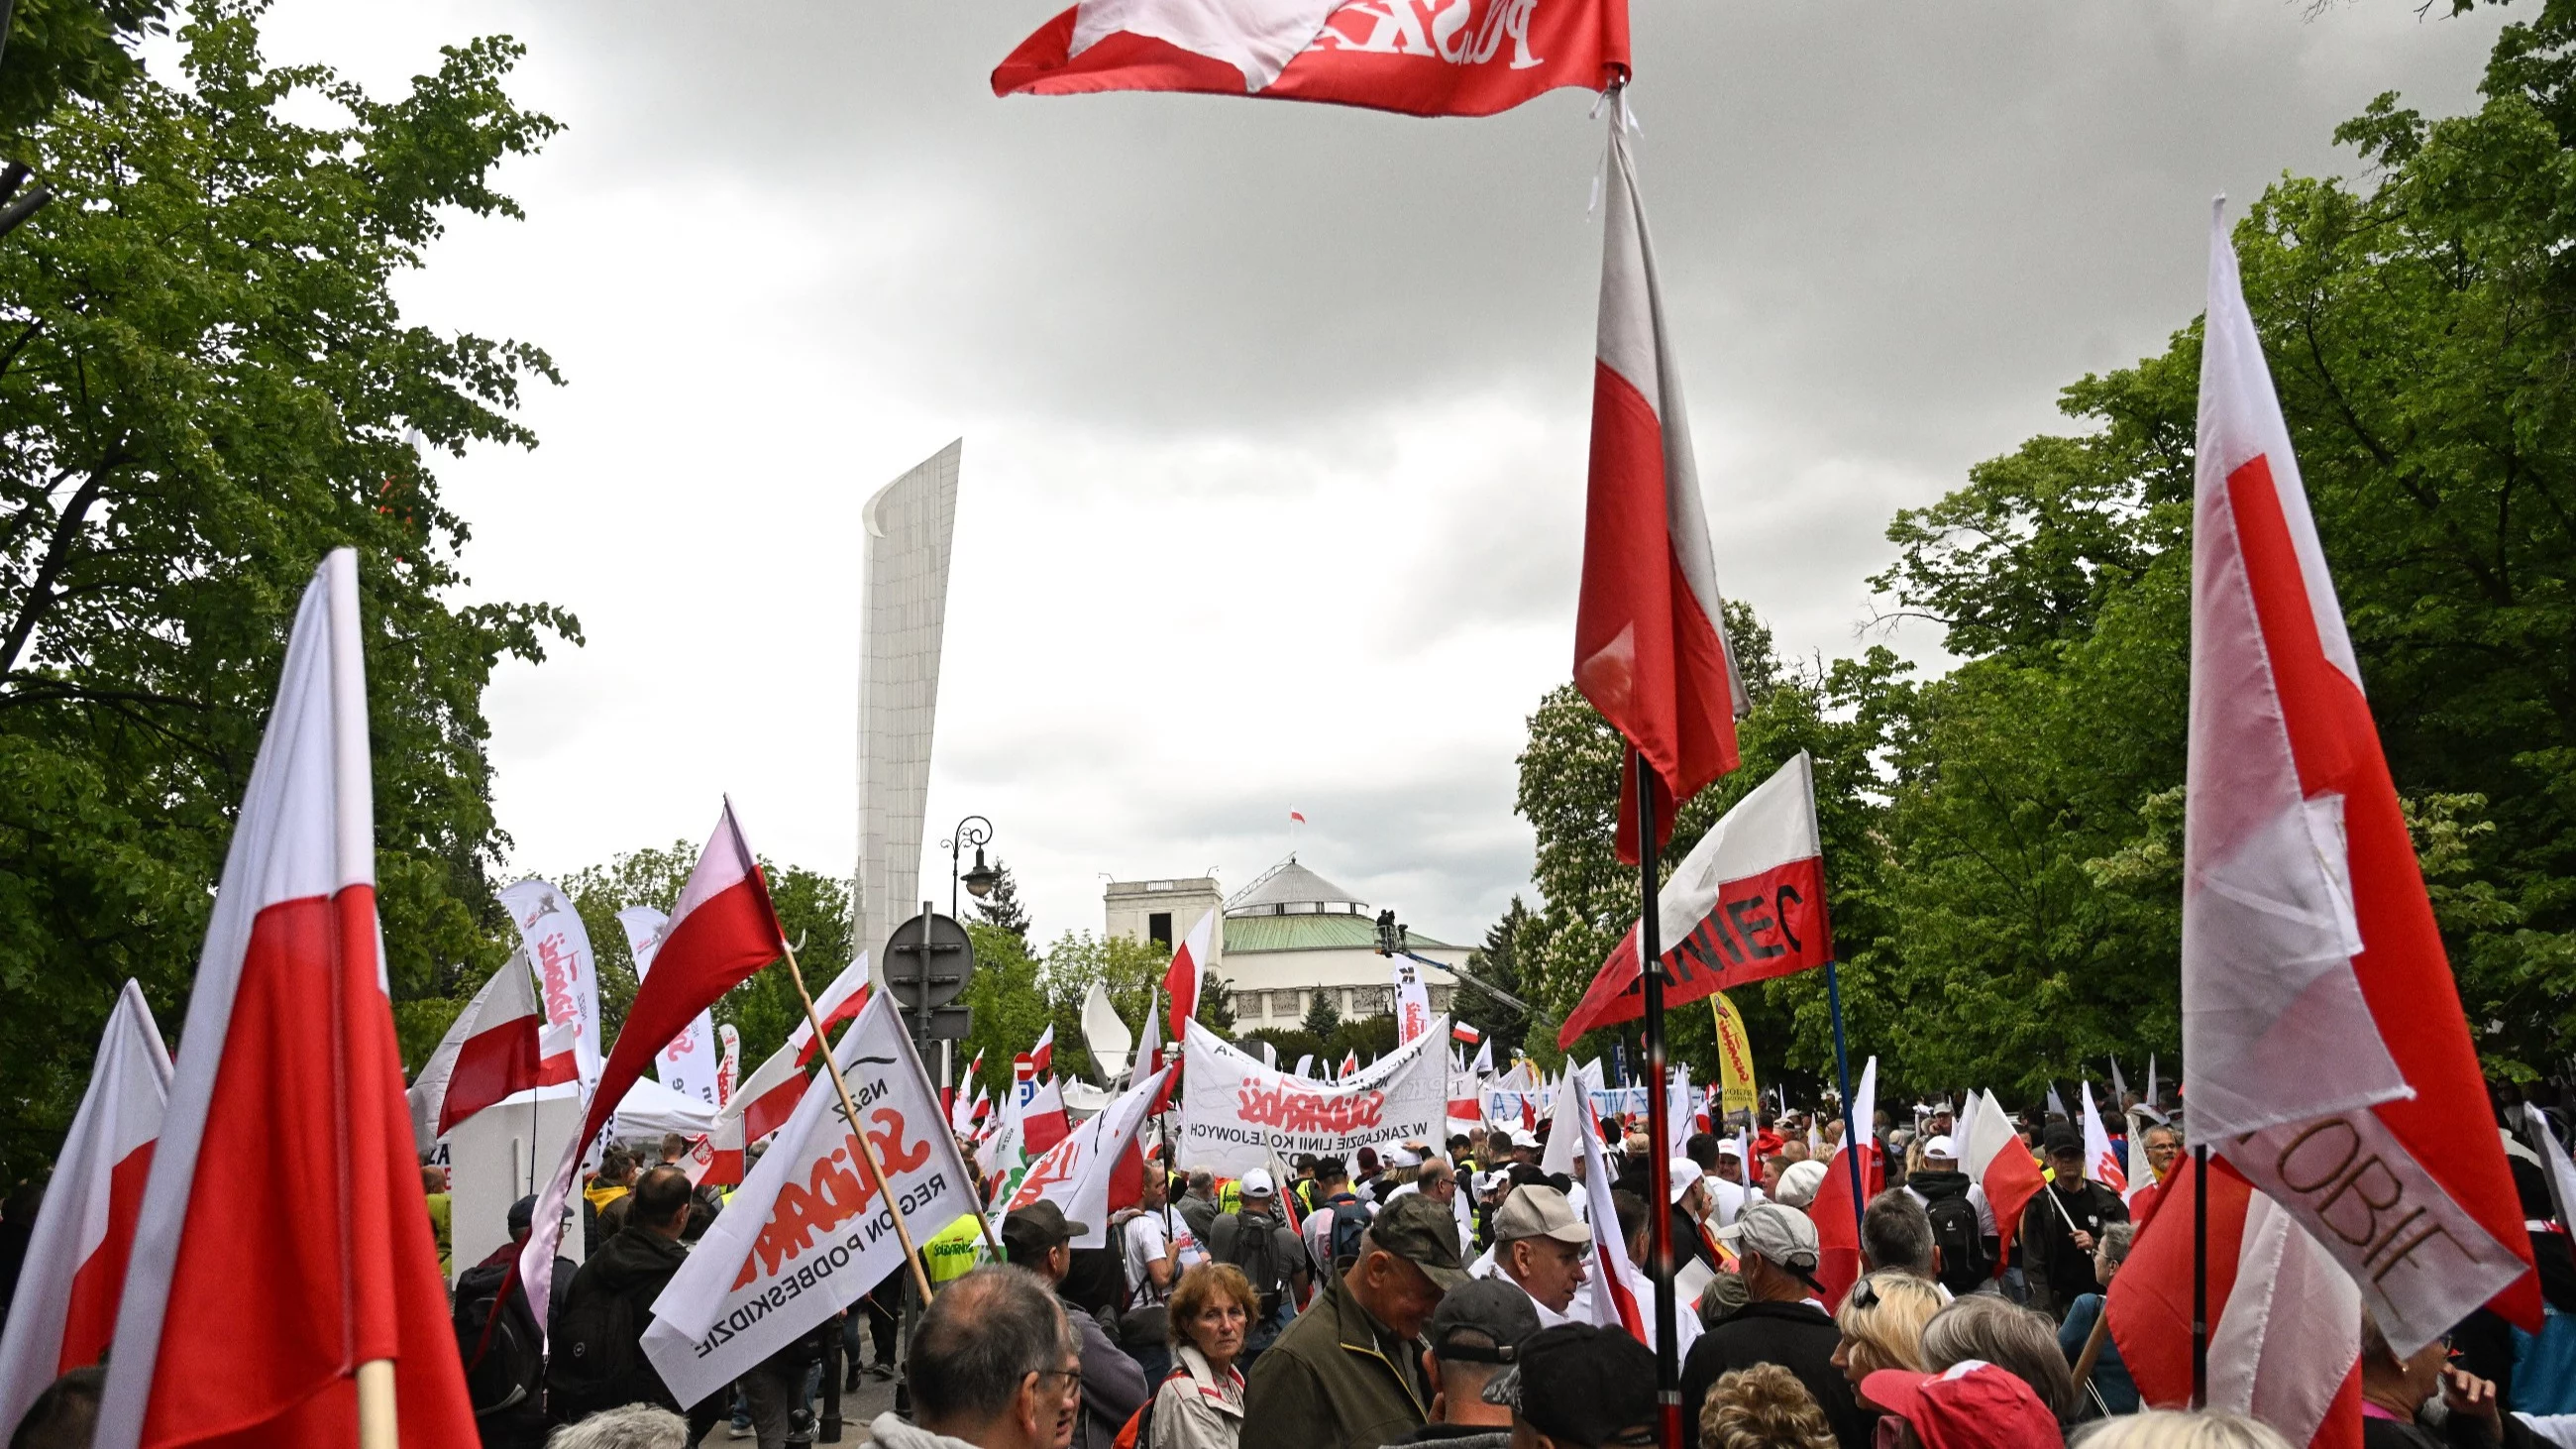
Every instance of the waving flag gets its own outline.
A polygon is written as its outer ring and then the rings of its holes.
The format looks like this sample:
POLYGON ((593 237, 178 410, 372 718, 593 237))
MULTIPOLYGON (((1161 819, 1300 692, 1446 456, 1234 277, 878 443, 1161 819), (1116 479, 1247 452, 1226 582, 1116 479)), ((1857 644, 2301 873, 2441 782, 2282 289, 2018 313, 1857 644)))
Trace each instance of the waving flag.
POLYGON ((1227 0, 1082 0, 1025 40, 991 75, 994 93, 1065 94, 1125 90, 1179 91, 1333 103, 1426 116, 1482 116, 1509 109, 1556 87, 1602 90, 1628 74, 1627 0, 1227 0))
MULTIPOLYGON (((723 1068, 716 1028, 711 1012, 702 1010, 682 1032, 674 1036, 653 1059, 653 1071, 662 1084, 711 1106, 721 1106, 726 1092, 720 1080, 723 1068)), ((635 907, 617 912, 617 919, 627 938, 639 984, 646 979, 663 933, 668 929, 668 917, 651 907, 635 907)))
POLYGON ((2489 1115, 2482 1075, 2386 763, 2219 209, 2213 212, 2196 462, 2192 650, 2181 962, 2190 1129, 2292 1214, 2345 1266, 2400 1357, 2413 1353, 2488 1300, 2535 1332, 2540 1326, 2538 1288, 2515 1191, 2497 1135, 2460 1129, 2489 1115))
POLYGON ((1346 1079, 1358 1072, 1360 1065, 1354 1049, 1348 1051, 1337 1075, 1337 1080, 1346 1079))
POLYGON ((472 1444, 478 1434, 464 1385, 413 1147, 391 1008, 382 984, 374 887, 375 842, 356 554, 340 548, 325 557, 298 609, 277 696, 235 826, 194 983, 166 1112, 138 1216, 93 1443, 101 1449, 198 1443, 220 1432, 232 1443, 340 1448, 357 1440, 358 1376, 389 1359, 403 1446, 472 1444))
POLYGON ((1050 1023, 1034 1044, 1028 1058, 1033 1077, 1044 1078, 1050 1076, 1052 1069, 1053 1037, 1054 1024, 1050 1023))
MULTIPOLYGON (((1809 755, 1802 750, 1730 809, 1691 850, 1660 891, 1657 908, 1668 978, 1663 995, 1668 1008, 1698 1000, 1721 990, 1821 966, 1834 957, 1809 755)), ((1587 1031, 1638 1019, 1644 1012, 1636 930, 1632 925, 1560 1030, 1559 1049, 1567 1049, 1587 1031)))
MULTIPOLYGON (((2046 1185, 2040 1169, 1992 1093, 1973 1094, 1959 1122, 1960 1170, 1985 1190, 2003 1249, 2009 1249, 2026 1207, 2046 1185)), ((2004 1253, 1999 1249, 1998 1274, 2002 1271, 2004 1253)))
POLYGON ((16 1425, 39 1394, 62 1373, 97 1362, 111 1342, 141 1202, 166 1107, 173 1067, 138 983, 127 980, 105 1026, 88 1084, 44 1193, 0 1342, 0 1424, 16 1425))
POLYGON ((441 1136, 472 1115, 523 1091, 577 1080, 577 1049, 546 1056, 540 1038, 546 1023, 524 955, 515 953, 476 997, 459 1023, 464 1032, 437 1115, 437 1135, 441 1136))
MULTIPOLYGON (((1664 322, 1652 251, 1620 111, 1611 129, 1583 569, 1576 632, 1574 679, 1582 693, 1652 767, 1658 798, 1656 852, 1668 841, 1680 805, 1739 763, 1734 719, 1749 707, 1729 644, 1673 351, 1664 322)), ((1616 840, 1619 860, 1638 862, 1636 770, 1624 768, 1616 840)))
POLYGON ((1873 1136, 1876 1058, 1872 1055, 1865 1067, 1852 1101, 1855 1139, 1836 1149, 1826 1165, 1826 1173, 1808 1209, 1819 1238, 1820 1254, 1816 1277, 1823 1290, 1819 1295, 1830 1309, 1837 1306, 1863 1270, 1858 1218, 1862 1207, 1884 1187, 1884 1166, 1873 1136), (1861 1187, 1857 1199, 1853 1196, 1852 1164, 1857 1150, 1861 1187))
MULTIPOLYGON (((827 987, 815 1002, 816 1013, 828 1035, 855 1018, 866 1005, 870 992, 870 966, 868 953, 862 951, 827 987)), ((786 1044, 794 1051, 795 1065, 802 1067, 813 1061, 820 1051, 811 1024, 800 1019, 790 1033, 786 1044)), ((980 1051, 975 1062, 980 1066, 980 1051)))
POLYGON ((1055 1203, 1068 1219, 1085 1225, 1087 1231, 1072 1241, 1074 1248, 1099 1248, 1109 1244, 1107 1225, 1113 1213, 1140 1204, 1145 1162, 1140 1137, 1144 1122, 1171 1091, 1168 1070, 1149 1076, 1082 1123, 1031 1163, 1006 1202, 1005 1211, 1026 1207, 1042 1200, 1055 1203))
POLYGON ((1103 1084, 1114 1084, 1126 1069, 1128 1053, 1134 1048, 1134 1038, 1114 1009, 1103 983, 1095 979, 1087 991, 1081 1013, 1081 1025, 1084 1039, 1103 1084))
POLYGON ((648 979, 640 986, 595 1088, 582 1130, 575 1135, 535 1211, 534 1229, 517 1262, 531 1302, 546 1302, 567 1201, 585 1151, 658 1048, 727 991, 785 953, 786 947, 762 872, 735 819, 728 801, 677 902, 648 979))
POLYGON ((2113 1148, 2103 1120, 2097 1108, 2089 1080, 2081 1086, 2084 1116, 2083 1127, 2086 1164, 2084 1177, 2126 1197, 2128 1185, 2126 1174, 2113 1148))
POLYGON ((595 955, 579 913, 557 887, 544 880, 530 878, 499 891, 499 899, 512 916, 524 950, 538 977, 547 1024, 572 1027, 582 1081, 596 1081, 602 1059, 601 1031, 595 955))
MULTIPOLYGON (((1200 989, 1211 955, 1217 913, 1211 909, 1199 919, 1176 950, 1160 988, 1169 1001, 1167 1038, 1176 1043, 1185 1038, 1184 1022, 1195 1017, 1200 989)), ((1159 1069, 1159 1060, 1148 1069, 1159 1069)))
POLYGON ((802 1047, 792 1037, 755 1070, 718 1113, 711 1141, 714 1156, 706 1176, 719 1183, 741 1183, 748 1147, 782 1128, 801 1100, 809 1079, 802 1069, 811 1040, 802 1047))
POLYGON ((1050 1076, 1037 1090, 1023 1110, 1024 1151, 1033 1155, 1041 1155, 1063 1139, 1070 1130, 1070 1121, 1059 1082, 1050 1076))

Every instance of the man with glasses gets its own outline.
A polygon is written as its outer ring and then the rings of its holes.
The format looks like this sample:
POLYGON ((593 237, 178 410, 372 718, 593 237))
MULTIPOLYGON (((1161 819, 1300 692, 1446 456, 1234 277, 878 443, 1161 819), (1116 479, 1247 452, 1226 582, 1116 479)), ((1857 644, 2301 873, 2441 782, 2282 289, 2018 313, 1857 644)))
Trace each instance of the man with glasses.
POLYGON ((1415 1193, 1386 1204, 1361 1236, 1355 1259, 1280 1336, 1256 1364, 1247 1383, 1241 1449, 1375 1449, 1401 1439, 1428 1422, 1432 1394, 1422 1366, 1422 1332, 1448 1289, 1467 1282, 1456 1225, 1446 1208, 1415 1193))
POLYGON ((1564 1194, 1544 1185, 1516 1186, 1492 1216, 1494 1272, 1522 1289, 1533 1301, 1543 1328, 1566 1322, 1569 1308, 1586 1279, 1585 1261, 1591 1249, 1591 1231, 1575 1216, 1564 1194))
POLYGON ((917 1425, 889 1411, 870 1424, 870 1437, 885 1449, 1069 1449, 1081 1403, 1081 1365, 1078 1342, 1063 1310, 1043 1280, 1021 1267, 987 1267, 963 1276, 933 1298, 918 1323, 910 1347, 908 1374, 917 1425))
POLYGON ((1078 1440, 1079 1449, 1110 1449, 1121 1428, 1152 1392, 1138 1363, 1111 1340, 1091 1314, 1063 1298, 1061 1286, 1072 1265, 1071 1240, 1087 1232, 1084 1224, 1067 1220, 1058 1205, 1042 1200, 1007 1214, 1000 1233, 1010 1263, 1031 1271, 1054 1291, 1079 1341, 1083 1394, 1078 1440))

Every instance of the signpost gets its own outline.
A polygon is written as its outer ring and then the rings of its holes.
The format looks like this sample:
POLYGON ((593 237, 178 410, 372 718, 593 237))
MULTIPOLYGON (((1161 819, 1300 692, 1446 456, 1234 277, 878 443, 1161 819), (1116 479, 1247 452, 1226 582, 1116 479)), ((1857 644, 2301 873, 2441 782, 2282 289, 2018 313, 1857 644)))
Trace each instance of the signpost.
POLYGON ((951 1054, 947 1044, 967 1037, 971 1029, 971 1008, 953 1004, 972 978, 975 964, 969 933, 954 918, 936 913, 926 901, 920 914, 898 926, 888 939, 883 956, 887 986, 903 1009, 915 1045, 926 1057, 933 1043, 939 1044, 940 1088, 953 1086, 951 1054))

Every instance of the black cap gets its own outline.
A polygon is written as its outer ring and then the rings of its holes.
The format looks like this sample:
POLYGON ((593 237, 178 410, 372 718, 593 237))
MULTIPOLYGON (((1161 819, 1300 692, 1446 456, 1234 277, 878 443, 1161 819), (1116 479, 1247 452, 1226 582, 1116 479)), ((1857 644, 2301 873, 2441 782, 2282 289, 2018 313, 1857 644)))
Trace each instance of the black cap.
POLYGON ((1528 1293, 1514 1283, 1498 1278, 1475 1279, 1446 1293, 1430 1320, 1425 1336, 1434 1354, 1441 1359, 1503 1364, 1516 1361, 1518 1346, 1541 1331, 1536 1309, 1528 1293))
POLYGON ((1521 1346, 1518 1365, 1493 1379, 1482 1395, 1486 1402, 1511 1406, 1515 1414, 1560 1445, 1596 1449, 1650 1449, 1658 1442, 1656 1401, 1657 1367, 1655 1356, 1626 1332, 1581 1324, 1566 1324, 1540 1331, 1521 1346))
POLYGON ((509 1236, 515 1239, 532 1231, 533 1216, 537 1203, 537 1197, 529 1194, 512 1204, 507 1213, 507 1224, 509 1236))
POLYGON ((1005 1217, 1000 1235, 1015 1259, 1023 1251, 1033 1254, 1053 1248, 1057 1244, 1067 1242, 1086 1231, 1085 1225, 1069 1221, 1056 1204, 1042 1199, 1025 1207, 1013 1210, 1005 1217))
POLYGON ((2062 1123, 2052 1123, 2043 1132, 2043 1150, 2047 1156, 2070 1155, 2081 1155, 2084 1149, 2082 1137, 2069 1125, 2062 1123))

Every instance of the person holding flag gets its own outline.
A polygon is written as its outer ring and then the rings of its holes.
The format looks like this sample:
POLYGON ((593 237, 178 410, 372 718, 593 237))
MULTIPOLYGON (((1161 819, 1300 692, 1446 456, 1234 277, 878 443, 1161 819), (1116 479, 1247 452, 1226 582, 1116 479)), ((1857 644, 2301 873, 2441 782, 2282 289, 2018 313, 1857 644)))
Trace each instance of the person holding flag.
POLYGON ((2029 1305, 2062 1320, 2077 1296, 2095 1291, 2098 1281, 2093 1258, 2104 1226, 2129 1220, 2128 1210, 2119 1193, 2088 1178, 2085 1141, 2070 1124, 2051 1122, 2043 1138, 2050 1179, 2024 1210, 2020 1233, 2030 1297, 2029 1305))

